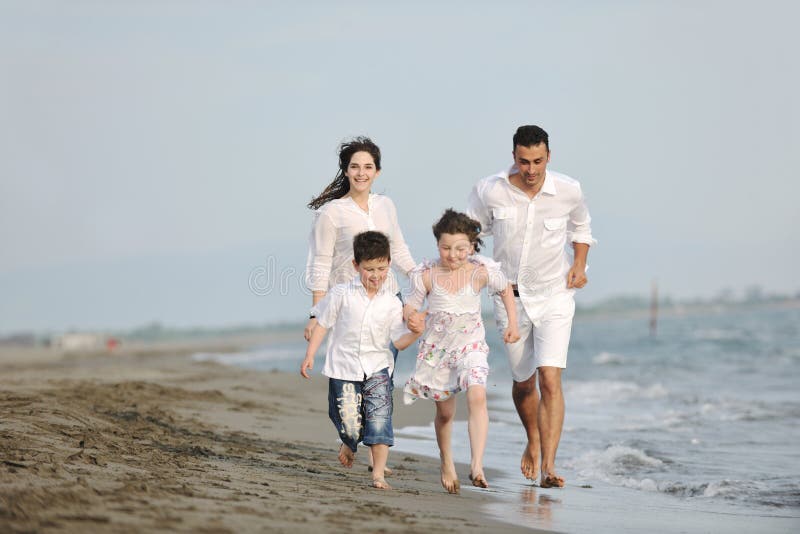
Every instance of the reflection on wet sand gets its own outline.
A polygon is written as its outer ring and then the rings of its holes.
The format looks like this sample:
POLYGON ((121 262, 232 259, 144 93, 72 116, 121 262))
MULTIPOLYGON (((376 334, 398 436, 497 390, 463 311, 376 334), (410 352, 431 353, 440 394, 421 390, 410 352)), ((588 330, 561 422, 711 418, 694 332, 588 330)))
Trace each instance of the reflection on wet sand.
POLYGON ((536 528, 551 529, 553 506, 560 506, 561 500, 553 497, 547 493, 543 492, 539 492, 537 487, 533 486, 524 487, 521 493, 521 505, 520 510, 523 515, 528 517, 536 528))

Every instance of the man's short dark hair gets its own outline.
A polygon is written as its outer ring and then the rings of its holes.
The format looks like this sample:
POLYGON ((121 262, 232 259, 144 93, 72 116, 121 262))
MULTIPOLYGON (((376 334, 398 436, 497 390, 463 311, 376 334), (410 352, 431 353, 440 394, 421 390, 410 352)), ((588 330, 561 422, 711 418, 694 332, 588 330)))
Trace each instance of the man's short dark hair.
POLYGON ((546 131, 535 125, 525 125, 519 127, 513 137, 513 151, 518 146, 529 147, 544 143, 549 153, 549 137, 546 131))
POLYGON ((375 231, 366 231, 355 235, 353 242, 354 258, 357 264, 367 260, 384 259, 391 260, 390 251, 390 243, 388 238, 385 234, 375 231))

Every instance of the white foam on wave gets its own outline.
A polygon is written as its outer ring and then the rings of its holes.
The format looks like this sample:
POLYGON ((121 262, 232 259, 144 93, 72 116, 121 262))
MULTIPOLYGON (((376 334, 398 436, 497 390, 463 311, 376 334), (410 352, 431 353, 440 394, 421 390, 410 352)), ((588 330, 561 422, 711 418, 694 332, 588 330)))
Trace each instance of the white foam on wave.
POLYGON ((637 398, 652 399, 665 398, 669 392, 662 384, 656 383, 645 387, 632 382, 604 380, 598 381, 571 381, 564 385, 565 392, 572 398, 588 404, 597 404, 611 401, 615 403, 637 398))
POLYGON ((579 478, 589 481, 602 481, 616 486, 651 492, 664 493, 680 497, 749 501, 754 499, 769 506, 797 506, 798 484, 782 480, 746 480, 726 479, 711 481, 670 480, 665 477, 676 474, 667 472, 668 464, 639 449, 623 445, 613 445, 604 450, 592 450, 565 462, 565 467, 575 471, 579 478))
POLYGON ((642 450, 622 445, 613 445, 603 450, 595 450, 589 451, 569 461, 566 465, 577 472, 581 477, 596 478, 611 481, 638 472, 648 472, 661 470, 663 466, 663 461, 650 456, 642 450))
POLYGON ((603 351, 596 355, 592 358, 592 362, 597 365, 617 365, 622 364, 627 360, 622 355, 611 352, 603 351))

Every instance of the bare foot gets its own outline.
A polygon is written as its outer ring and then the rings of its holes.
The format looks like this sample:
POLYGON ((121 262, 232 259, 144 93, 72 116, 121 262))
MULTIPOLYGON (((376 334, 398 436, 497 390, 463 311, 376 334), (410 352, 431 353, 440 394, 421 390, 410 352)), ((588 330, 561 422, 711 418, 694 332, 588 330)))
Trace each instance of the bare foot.
POLYGON ((348 468, 352 467, 355 458, 355 454, 346 444, 342 444, 338 454, 338 458, 342 465, 348 468))
POLYGON ((488 483, 485 478, 484 474, 481 472, 474 475, 471 473, 469 474, 469 478, 473 485, 473 486, 481 488, 487 488, 489 487, 488 483))
POLYGON ((441 482, 443 487, 451 494, 460 494, 460 486, 454 464, 450 461, 447 465, 443 462, 441 466, 441 482))
POLYGON ((539 466, 540 450, 538 446, 535 446, 529 443, 522 456, 520 466, 522 474, 529 480, 536 480, 539 474, 539 466))
POLYGON ((565 479, 559 476, 554 473, 543 474, 540 484, 540 487, 545 488, 560 488, 565 486, 565 479))
MULTIPOLYGON (((391 476, 393 472, 389 467, 385 467, 384 470, 384 476, 391 476)), ((368 466, 368 472, 373 472, 373 466, 372 465, 368 466)))
POLYGON ((384 478, 374 478, 372 481, 372 487, 378 489, 386 490, 390 490, 392 489, 390 485, 386 482, 384 478))

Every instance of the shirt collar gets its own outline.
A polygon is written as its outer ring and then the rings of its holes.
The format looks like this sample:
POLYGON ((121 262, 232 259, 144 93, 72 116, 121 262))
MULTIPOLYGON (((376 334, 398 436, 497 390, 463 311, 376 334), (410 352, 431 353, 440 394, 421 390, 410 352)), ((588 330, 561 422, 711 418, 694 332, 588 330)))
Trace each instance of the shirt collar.
MULTIPOLYGON (((549 170, 546 170, 545 179, 540 192, 546 194, 553 196, 557 195, 557 189, 555 185, 555 181, 552 176, 549 170)), ((509 170, 504 171, 499 174, 505 181, 511 187, 510 176, 519 171, 515 164, 507 169, 509 170)))
MULTIPOLYGON (((352 281, 352 285, 357 289, 365 294, 366 294, 366 289, 361 281, 360 274, 357 273, 354 277, 352 281)), ((376 295, 382 294, 385 292, 390 290, 390 284, 388 276, 387 278, 378 290, 376 295)))

